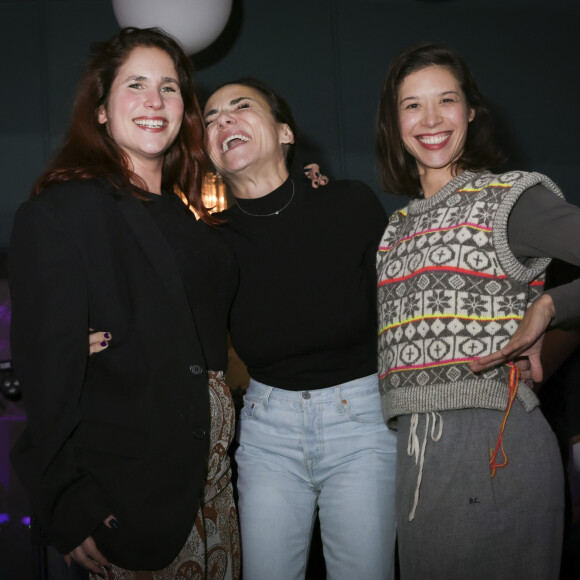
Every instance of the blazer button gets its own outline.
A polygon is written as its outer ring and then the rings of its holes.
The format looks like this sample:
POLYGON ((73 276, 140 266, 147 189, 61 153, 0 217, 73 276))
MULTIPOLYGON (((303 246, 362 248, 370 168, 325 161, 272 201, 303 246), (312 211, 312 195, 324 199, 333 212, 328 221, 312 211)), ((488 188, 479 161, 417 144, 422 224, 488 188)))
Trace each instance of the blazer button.
POLYGON ((195 439, 200 439, 204 438, 206 434, 206 430, 204 428, 200 427, 198 428, 196 428, 193 433, 195 439))
POLYGON ((191 364, 189 368, 190 371, 193 375, 198 376, 202 374, 203 372, 203 368, 199 365, 195 364, 191 364))

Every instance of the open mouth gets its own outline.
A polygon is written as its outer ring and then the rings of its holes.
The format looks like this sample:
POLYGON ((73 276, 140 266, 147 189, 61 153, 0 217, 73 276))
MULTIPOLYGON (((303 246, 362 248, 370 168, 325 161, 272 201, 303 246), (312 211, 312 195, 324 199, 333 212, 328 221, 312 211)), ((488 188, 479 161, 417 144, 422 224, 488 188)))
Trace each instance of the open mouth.
POLYGON ((446 132, 435 134, 437 135, 420 135, 416 137, 419 142, 423 145, 429 147, 436 147, 446 143, 451 137, 452 131, 446 131, 446 132))
POLYGON ((223 141, 222 145, 222 149, 223 153, 224 153, 246 142, 250 141, 249 138, 241 134, 234 134, 229 136, 223 141))
POLYGON ((134 121, 138 126, 150 129, 158 129, 163 127, 167 125, 167 121, 160 119, 135 119, 134 121))

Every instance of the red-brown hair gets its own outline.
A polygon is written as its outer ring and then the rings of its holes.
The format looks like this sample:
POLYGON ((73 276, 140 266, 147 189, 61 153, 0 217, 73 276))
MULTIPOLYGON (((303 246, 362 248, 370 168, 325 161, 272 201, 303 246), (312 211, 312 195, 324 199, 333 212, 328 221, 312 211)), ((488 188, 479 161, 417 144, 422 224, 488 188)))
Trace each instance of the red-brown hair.
POLYGON ((162 178, 163 190, 172 191, 176 187, 184 194, 201 219, 211 224, 221 223, 218 219, 211 217, 202 202, 201 189, 204 174, 211 166, 204 149, 204 125, 202 113, 194 89, 192 65, 189 59, 175 40, 159 28, 140 29, 131 27, 124 29, 110 41, 93 44, 86 67, 78 88, 73 110, 71 122, 62 147, 35 184, 32 194, 36 194, 51 184, 64 181, 100 178, 107 179, 116 189, 125 189, 140 198, 139 192, 134 186, 146 189, 142 180, 132 171, 127 157, 109 134, 105 125, 98 122, 98 113, 102 106, 106 108, 111 88, 118 71, 136 47, 153 47, 161 49, 170 56, 176 69, 184 105, 184 116, 177 138, 165 154, 162 178))

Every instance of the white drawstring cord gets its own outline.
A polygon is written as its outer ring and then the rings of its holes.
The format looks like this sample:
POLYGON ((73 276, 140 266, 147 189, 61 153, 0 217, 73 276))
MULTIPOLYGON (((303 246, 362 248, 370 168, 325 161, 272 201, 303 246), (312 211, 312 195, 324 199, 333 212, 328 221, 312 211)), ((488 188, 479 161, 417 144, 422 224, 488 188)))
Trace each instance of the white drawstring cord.
POLYGON ((409 456, 415 456, 415 464, 419 463, 419 470, 416 487, 414 495, 414 501, 413 506, 409 515, 409 521, 414 520, 416 509, 418 504, 420 487, 422 479, 424 460, 425 455, 426 443, 429 431, 430 415, 432 416, 433 420, 431 427, 431 437, 432 441, 436 442, 440 440, 442 434, 443 420, 440 414, 436 412, 425 413, 426 421, 425 431, 421 448, 419 445, 419 439, 417 434, 417 430, 419 421, 419 414, 415 413, 411 416, 409 437, 408 442, 407 452, 409 456), (439 424, 438 432, 435 436, 435 430, 438 422, 439 424))

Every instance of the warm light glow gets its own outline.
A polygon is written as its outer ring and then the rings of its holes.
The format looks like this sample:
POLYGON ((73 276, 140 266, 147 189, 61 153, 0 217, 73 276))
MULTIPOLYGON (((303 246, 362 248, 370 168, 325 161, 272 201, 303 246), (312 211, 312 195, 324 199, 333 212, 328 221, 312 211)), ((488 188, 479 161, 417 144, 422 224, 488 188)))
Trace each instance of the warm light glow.
MULTIPOLYGON (((212 172, 205 174, 202 185, 202 199, 205 206, 209 211, 209 213, 213 213, 222 211, 228 208, 227 202, 226 187, 223 179, 212 172)), ((184 194, 175 186, 175 191, 185 202, 186 200, 184 194)), ((190 210, 199 218, 193 207, 190 206, 190 210)))
POLYGON ((218 212, 227 209, 226 189, 223 180, 214 173, 207 173, 204 178, 202 188, 202 198, 205 206, 209 209, 210 213, 218 212))

